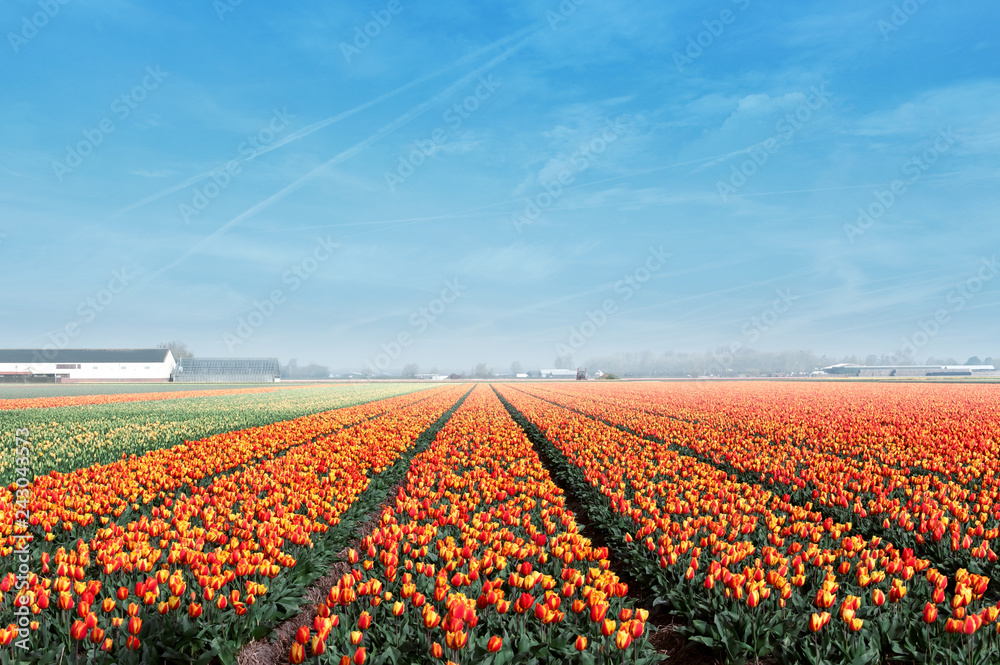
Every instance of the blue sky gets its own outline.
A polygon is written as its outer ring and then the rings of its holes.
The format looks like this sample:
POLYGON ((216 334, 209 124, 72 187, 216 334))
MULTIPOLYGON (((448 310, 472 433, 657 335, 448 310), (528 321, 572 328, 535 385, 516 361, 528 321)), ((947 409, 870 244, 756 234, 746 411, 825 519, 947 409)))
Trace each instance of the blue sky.
POLYGON ((140 347, 180 338, 202 356, 269 355, 358 369, 366 365, 466 368, 472 364, 548 366, 561 349, 579 361, 617 351, 702 351, 735 344, 764 350, 805 349, 828 354, 898 354, 909 340, 916 356, 1000 356, 998 177, 1000 162, 1000 51, 995 34, 1000 9, 993 3, 917 2, 765 3, 755 0, 661 3, 535 0, 489 3, 367 2, 299 6, 208 0, 167 7, 125 1, 3 2, 0 117, 0 267, 7 287, 0 296, 0 346, 140 347))

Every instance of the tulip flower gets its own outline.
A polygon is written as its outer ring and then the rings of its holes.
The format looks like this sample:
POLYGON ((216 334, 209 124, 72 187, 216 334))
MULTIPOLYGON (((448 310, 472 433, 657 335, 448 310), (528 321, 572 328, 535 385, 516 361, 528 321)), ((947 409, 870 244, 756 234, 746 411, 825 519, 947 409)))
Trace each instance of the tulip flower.
POLYGON ((615 621, 610 619, 603 620, 601 627, 601 632, 603 636, 608 637, 612 635, 615 631, 617 625, 615 621))
POLYGON ((930 624, 935 622, 938 614, 938 610, 935 604, 928 602, 924 605, 923 614, 923 619, 925 623, 930 624))
POLYGON ((823 628, 830 620, 830 616, 829 613, 824 612, 819 614, 815 613, 812 614, 809 621, 809 629, 813 632, 817 632, 823 628))
POLYGON ((85 623, 79 620, 75 620, 72 625, 70 630, 70 634, 73 639, 79 641, 87 638, 88 630, 85 623))

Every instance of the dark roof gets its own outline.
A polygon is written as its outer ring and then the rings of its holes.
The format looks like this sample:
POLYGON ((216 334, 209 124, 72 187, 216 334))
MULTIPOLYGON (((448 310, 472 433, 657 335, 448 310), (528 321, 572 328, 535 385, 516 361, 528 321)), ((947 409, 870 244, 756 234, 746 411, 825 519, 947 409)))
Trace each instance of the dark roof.
POLYGON ((157 363, 165 361, 169 349, 0 349, 0 363, 116 363, 120 362, 139 363, 157 363))
POLYGON ((277 376, 279 372, 279 363, 277 358, 223 358, 199 357, 197 358, 184 358, 180 360, 177 368, 177 372, 197 372, 234 373, 238 374, 245 373, 272 373, 277 376))

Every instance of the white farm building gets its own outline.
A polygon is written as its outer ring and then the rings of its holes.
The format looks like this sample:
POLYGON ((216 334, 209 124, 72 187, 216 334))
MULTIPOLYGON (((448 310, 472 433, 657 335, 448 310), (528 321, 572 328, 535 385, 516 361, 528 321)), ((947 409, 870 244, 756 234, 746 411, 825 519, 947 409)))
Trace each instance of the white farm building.
POLYGON ((170 380, 176 362, 170 350, 166 349, 50 349, 0 349, 0 382, 58 382, 62 383, 115 381, 120 382, 165 382, 170 380))

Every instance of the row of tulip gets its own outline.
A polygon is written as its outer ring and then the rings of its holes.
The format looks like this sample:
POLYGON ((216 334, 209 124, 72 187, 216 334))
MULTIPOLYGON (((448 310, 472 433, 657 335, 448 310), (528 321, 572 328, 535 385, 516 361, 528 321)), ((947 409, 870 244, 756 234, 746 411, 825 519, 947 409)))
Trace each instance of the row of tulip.
POLYGON ((553 461, 611 536, 615 553, 679 615, 688 619, 687 633, 718 650, 730 663, 772 654, 789 663, 876 662, 885 655, 936 663, 989 662, 1000 646, 996 621, 1000 608, 985 600, 992 580, 960 569, 949 577, 885 537, 858 535, 850 523, 841 523, 770 489, 768 484, 742 478, 677 451, 676 446, 639 437, 581 413, 580 399, 564 397, 567 408, 528 394, 535 386, 501 386, 498 390, 551 455, 553 461))
MULTIPOLYGON (((699 383, 606 386, 600 391, 587 391, 587 396, 613 406, 697 422, 742 435, 777 442, 789 440, 803 448, 830 452, 849 459, 860 458, 894 469, 934 474, 967 486, 983 476, 983 465, 994 462, 1000 449, 1000 397, 990 385, 895 384, 765 383, 723 383, 699 383)), ((550 391, 573 396, 574 386, 561 386, 550 391)))
MULTIPOLYGON (((113 488, 141 482, 163 488, 145 497, 158 502, 135 519, 112 521, 103 516, 88 537, 67 548, 37 537, 29 546, 33 565, 26 576, 27 590, 18 588, 20 580, 11 573, 0 581, 0 610, 23 614, 31 625, 14 627, 27 633, 33 647, 27 662, 41 662, 42 654, 81 655, 88 661, 108 657, 124 663, 158 658, 180 662, 232 661, 241 644, 270 630, 277 620, 295 610, 304 587, 324 572, 356 526, 356 519, 377 504, 395 478, 391 470, 405 471, 405 462, 423 433, 454 408, 466 388, 452 385, 409 397, 409 405, 396 398, 351 409, 353 427, 340 427, 341 420, 300 422, 300 428, 285 427, 259 447, 245 436, 214 445, 215 457, 237 465, 211 478, 204 474, 223 468, 212 464, 213 444, 182 450, 167 462, 156 460, 159 478, 146 478, 143 465, 109 467, 90 476, 92 505, 82 507, 80 514, 92 516, 108 512, 108 495, 97 496, 101 477, 113 488)), ((46 503, 37 507, 43 516, 56 507, 46 503)), ((30 528, 34 537, 46 533, 38 523, 30 528)), ((77 489, 65 487, 75 498, 77 489)))
POLYGON ((912 547, 941 567, 964 567, 981 574, 998 575, 997 553, 992 546, 1000 536, 1000 398, 986 386, 823 384, 726 384, 713 386, 713 401, 679 415, 669 412, 648 394, 641 400, 632 386, 584 392, 567 386, 555 390, 531 386, 527 391, 557 402, 569 400, 584 413, 671 444, 742 477, 751 477, 802 503, 813 501, 823 512, 868 534, 885 534, 901 546, 912 547), (869 404, 891 391, 899 391, 891 401, 895 422, 909 424, 889 436, 868 407, 849 418, 845 416, 853 399, 869 404), (771 400, 776 385, 792 396, 779 400, 781 418, 771 400), (817 414, 835 419, 844 431, 834 433, 831 424, 818 425, 817 414), (948 432, 970 437, 961 445, 954 445, 948 432), (897 460, 890 466, 884 450, 896 451, 897 460), (755 405, 742 393, 759 390, 755 405), (928 469, 950 469, 955 473, 919 472, 928 469), (863 400, 857 391, 878 391, 863 400), (928 403, 936 405, 940 413, 925 411, 928 403), (954 390, 950 401, 940 391, 954 390), (812 399, 818 391, 825 399, 812 399), (727 400, 725 390, 735 393, 727 400))
POLYGON ((103 394, 51 396, 45 397, 19 398, 0 399, 0 410, 13 410, 125 403, 137 401, 141 402, 180 399, 191 397, 224 396, 232 395, 265 393, 290 388, 286 386, 269 386, 263 387, 199 390, 186 390, 131 393, 123 393, 119 392, 103 394))
POLYGON ((0 411, 0 487, 15 480, 16 431, 26 429, 30 432, 32 467, 36 473, 67 472, 95 464, 108 464, 127 455, 141 456, 150 451, 204 438, 219 433, 259 426, 423 389, 415 384, 324 386, 259 393, 208 397, 192 396, 180 399, 74 407, 0 411))
POLYGON ((30 529, 48 542, 67 544, 79 538, 90 539, 94 530, 111 522, 125 523, 145 517, 185 488, 190 492, 218 477, 265 458, 272 458, 311 440, 360 423, 375 416, 422 400, 443 390, 411 393, 269 424, 220 434, 138 456, 131 456, 106 465, 95 465, 65 473, 52 472, 37 477, 26 489, 30 497, 28 525, 18 523, 15 503, 17 487, 0 488, 0 558, 8 555, 16 537, 30 529))
POLYGON ((583 537, 563 494, 544 469, 531 444, 487 385, 478 386, 439 433, 431 447, 416 457, 393 503, 382 510, 376 530, 364 538, 359 552, 349 552, 350 570, 330 588, 311 625, 301 626, 289 654, 290 663, 366 663, 445 662, 482 664, 568 662, 646 663, 658 659, 648 643, 647 612, 626 603, 627 586, 609 568, 608 552, 583 537))

